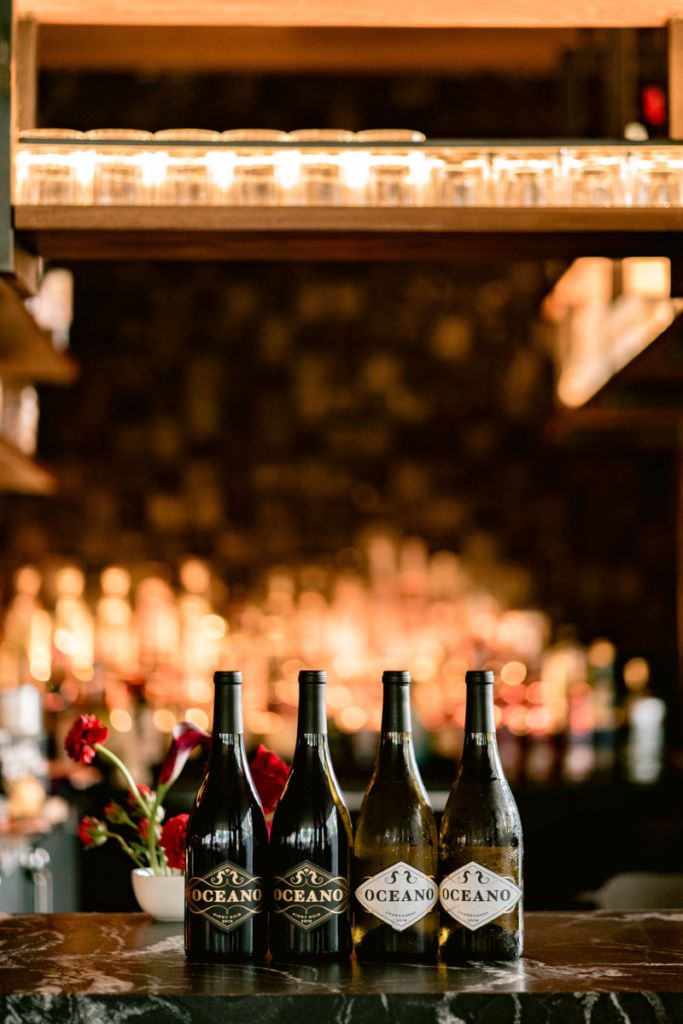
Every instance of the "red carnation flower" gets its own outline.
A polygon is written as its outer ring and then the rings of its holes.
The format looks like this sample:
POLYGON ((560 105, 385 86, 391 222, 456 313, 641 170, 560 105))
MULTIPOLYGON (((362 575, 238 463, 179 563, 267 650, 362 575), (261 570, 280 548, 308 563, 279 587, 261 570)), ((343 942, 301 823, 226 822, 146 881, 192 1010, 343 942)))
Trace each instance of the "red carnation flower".
POLYGON ((87 714, 80 716, 74 723, 68 733, 65 742, 65 748, 69 756, 74 760, 86 765, 92 762, 96 753, 94 746, 106 741, 109 730, 95 715, 87 714))
POLYGON ((250 768, 254 783, 266 815, 271 814, 275 809, 283 790, 289 774, 289 767, 278 755, 260 743, 250 764, 250 768))
POLYGON ((160 845, 164 849, 169 867, 184 870, 185 864, 185 852, 186 834, 189 815, 185 813, 176 816, 168 820, 163 826, 160 839, 160 845))
POLYGON ((77 829, 78 838, 86 849, 92 849, 105 843, 107 839, 106 828, 106 824, 98 819, 86 815, 81 821, 77 829))

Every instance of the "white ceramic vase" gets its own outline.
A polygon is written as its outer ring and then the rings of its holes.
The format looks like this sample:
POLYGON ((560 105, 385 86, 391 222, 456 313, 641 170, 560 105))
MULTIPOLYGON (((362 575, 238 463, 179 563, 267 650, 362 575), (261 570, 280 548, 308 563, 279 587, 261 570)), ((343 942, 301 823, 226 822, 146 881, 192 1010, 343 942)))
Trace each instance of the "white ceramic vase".
POLYGON ((173 869, 173 874, 164 876, 154 876, 148 868, 134 868, 132 872, 132 885, 136 899, 142 910, 159 921, 182 921, 184 916, 184 874, 177 869, 173 869))

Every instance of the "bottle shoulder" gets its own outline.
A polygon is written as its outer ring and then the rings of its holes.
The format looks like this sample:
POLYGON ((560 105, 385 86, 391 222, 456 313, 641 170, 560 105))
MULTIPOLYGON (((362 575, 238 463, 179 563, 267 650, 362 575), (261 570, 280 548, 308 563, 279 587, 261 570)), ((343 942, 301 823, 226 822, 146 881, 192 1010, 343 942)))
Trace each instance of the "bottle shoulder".
POLYGON ((510 844, 517 845, 521 842, 522 830, 521 821, 516 803, 510 787, 504 778, 486 782, 476 781, 468 782, 458 779, 451 790, 444 812, 441 825, 441 842, 450 841, 503 845, 510 844))
POLYGON ((271 844, 275 844, 304 829, 312 829, 335 833, 344 832, 351 842, 352 832, 350 815, 340 792, 334 781, 327 776, 311 778, 302 773, 297 774, 293 768, 275 811, 271 829, 271 844))
POLYGON ((371 781, 362 802, 355 831, 354 848, 356 856, 364 858, 373 855, 373 848, 379 846, 402 846, 407 849, 417 846, 435 847, 437 843, 437 830, 434 814, 426 792, 418 777, 394 777, 378 771, 371 781))
POLYGON ((188 834, 192 829, 199 830, 219 824, 223 827, 232 828, 247 827, 250 822, 255 827, 267 834, 264 814, 258 797, 246 778, 238 782, 234 780, 228 785, 209 770, 202 781, 194 800, 188 823, 188 834))
POLYGON ((397 774, 375 772, 362 799, 358 820, 359 827, 367 818, 378 816, 386 818, 394 817, 409 811, 428 821, 435 819, 426 789, 419 778, 397 774))

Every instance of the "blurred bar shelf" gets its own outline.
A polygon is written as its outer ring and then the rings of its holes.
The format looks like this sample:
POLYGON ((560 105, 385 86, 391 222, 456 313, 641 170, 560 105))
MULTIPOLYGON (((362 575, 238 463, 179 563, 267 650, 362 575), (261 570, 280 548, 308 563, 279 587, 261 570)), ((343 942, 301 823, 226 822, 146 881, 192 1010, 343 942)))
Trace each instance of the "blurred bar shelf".
POLYGON ((0 437, 0 493, 4 492, 41 495, 53 494, 56 490, 56 481, 52 474, 46 469, 28 457, 6 439, 0 437))
POLYGON ((505 208, 378 207, 74 206, 20 206, 14 206, 14 227, 25 245, 44 258, 62 260, 286 260, 437 261, 454 262, 487 259, 573 258, 586 255, 623 256, 647 255, 675 257, 680 251, 680 235, 683 230, 683 208, 606 208, 533 207, 505 208))
POLYGON ((617 369, 588 399, 585 405, 593 408, 610 409, 628 419, 647 410, 664 421, 672 411, 680 415, 683 392, 683 314, 679 314, 662 332, 625 364, 617 369))
POLYGON ((12 286, 0 278, 0 379, 33 381, 41 383, 71 384, 77 377, 77 366, 73 360, 55 349, 49 333, 39 327, 12 286))
POLYGON ((582 404, 574 408, 561 408, 546 425, 547 436, 558 443, 573 435, 586 434, 589 439, 595 435, 621 431, 629 435, 633 444, 650 449, 660 447, 668 450, 675 443, 680 433, 683 387, 683 314, 679 314, 676 319, 644 348, 617 370, 582 404))

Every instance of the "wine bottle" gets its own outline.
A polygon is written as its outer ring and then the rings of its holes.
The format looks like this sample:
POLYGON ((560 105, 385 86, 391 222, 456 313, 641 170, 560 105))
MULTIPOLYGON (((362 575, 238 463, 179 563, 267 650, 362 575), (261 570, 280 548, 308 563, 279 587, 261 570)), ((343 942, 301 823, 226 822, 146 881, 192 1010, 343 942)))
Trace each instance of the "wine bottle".
POLYGON ((411 731, 410 672, 388 671, 383 673, 383 708, 380 740, 374 770, 360 810, 353 847, 352 878, 354 893, 353 937, 357 960, 362 961, 405 961, 436 960, 439 920, 437 873, 438 865, 438 836, 433 813, 416 764, 411 731))
POLYGON ((273 817, 270 845, 270 871, 272 891, 270 922, 270 948, 274 960, 282 962, 301 962, 343 958, 349 955, 351 947, 349 876, 352 835, 350 818, 335 776, 329 753, 325 704, 326 673, 319 671, 301 671, 299 675, 299 704, 296 746, 289 777, 273 817))
POLYGON ((464 748, 461 763, 446 806, 442 822, 439 847, 441 920, 440 953, 446 963, 455 963, 467 960, 510 960, 521 956, 523 947, 522 886, 522 831, 518 811, 501 765, 496 738, 493 699, 493 673, 489 671, 470 671, 466 673, 467 697, 464 748))
POLYGON ((207 772, 198 790, 188 822, 186 846, 185 947, 188 958, 221 962, 263 960, 267 950, 267 919, 264 890, 268 835, 264 815, 251 775, 245 752, 241 700, 242 673, 221 671, 214 674, 215 695, 211 750, 207 772))

